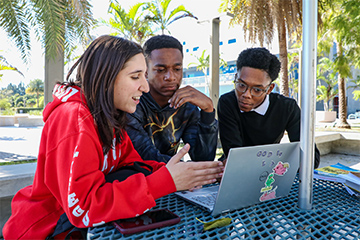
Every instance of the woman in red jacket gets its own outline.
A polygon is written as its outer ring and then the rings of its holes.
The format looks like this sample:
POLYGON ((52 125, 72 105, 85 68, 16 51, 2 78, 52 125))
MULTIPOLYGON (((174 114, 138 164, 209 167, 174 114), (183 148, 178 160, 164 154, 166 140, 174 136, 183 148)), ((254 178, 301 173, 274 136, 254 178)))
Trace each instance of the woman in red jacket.
POLYGON ((4 226, 3 233, 5 239, 44 239, 53 234, 58 220, 65 213, 71 224, 79 228, 86 228, 119 219, 138 216, 156 205, 155 200, 173 192, 215 182, 217 178, 221 176, 223 168, 221 162, 180 162, 181 157, 189 150, 188 144, 166 164, 149 160, 143 161, 135 150, 125 130, 126 113, 134 113, 142 93, 150 91, 145 77, 146 65, 142 49, 139 45, 123 38, 111 36, 102 36, 94 40, 69 72, 68 81, 56 85, 53 92, 53 101, 46 106, 43 113, 45 123, 42 134, 35 177, 32 185, 20 190, 14 197, 12 203, 12 215, 4 226), (122 181, 116 180, 107 181, 106 177, 117 172, 123 166, 131 166, 135 162, 144 162, 153 168, 152 174, 146 176, 141 173, 132 175, 122 181), (78 68, 75 80, 69 80, 70 75, 77 66, 78 68))

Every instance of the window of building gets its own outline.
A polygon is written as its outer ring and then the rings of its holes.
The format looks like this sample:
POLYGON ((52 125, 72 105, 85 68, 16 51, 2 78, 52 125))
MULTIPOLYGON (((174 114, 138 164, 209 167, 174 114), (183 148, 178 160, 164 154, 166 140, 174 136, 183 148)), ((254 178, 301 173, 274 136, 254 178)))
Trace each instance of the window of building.
POLYGON ((236 39, 229 39, 228 42, 228 44, 236 43, 236 39))

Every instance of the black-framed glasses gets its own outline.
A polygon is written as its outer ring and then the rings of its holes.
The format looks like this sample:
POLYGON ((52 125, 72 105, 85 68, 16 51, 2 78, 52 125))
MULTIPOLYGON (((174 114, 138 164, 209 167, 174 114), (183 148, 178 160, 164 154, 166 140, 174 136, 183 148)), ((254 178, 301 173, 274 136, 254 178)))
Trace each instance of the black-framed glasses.
MULTIPOLYGON (((264 89, 257 87, 250 87, 250 94, 255 97, 259 97, 263 95, 263 94, 267 92, 270 87, 271 83, 264 89)), ((234 80, 236 90, 241 93, 245 93, 248 90, 249 86, 243 82, 242 82, 238 80, 234 80)))

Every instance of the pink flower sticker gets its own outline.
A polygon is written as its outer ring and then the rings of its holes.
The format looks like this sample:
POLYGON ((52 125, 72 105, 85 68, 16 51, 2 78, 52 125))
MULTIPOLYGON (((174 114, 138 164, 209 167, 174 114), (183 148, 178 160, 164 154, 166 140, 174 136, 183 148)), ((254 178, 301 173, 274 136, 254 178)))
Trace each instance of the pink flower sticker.
POLYGON ((283 162, 279 161, 276 166, 275 166, 273 170, 276 175, 283 176, 287 171, 290 166, 289 167, 289 163, 285 162, 287 163, 281 163, 283 162))

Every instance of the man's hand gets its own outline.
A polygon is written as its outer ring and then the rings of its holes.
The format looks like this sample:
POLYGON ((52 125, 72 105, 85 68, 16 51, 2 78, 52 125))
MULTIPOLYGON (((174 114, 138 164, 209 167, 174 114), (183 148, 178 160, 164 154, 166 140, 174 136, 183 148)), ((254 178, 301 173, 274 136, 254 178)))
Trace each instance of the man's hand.
POLYGON ((216 178, 221 178, 223 170, 223 163, 218 161, 207 162, 180 162, 180 159, 188 152, 190 148, 189 144, 186 144, 179 152, 170 159, 166 166, 171 175, 176 186, 177 191, 187 190, 195 187, 213 183, 216 182, 216 178))
POLYGON ((189 102, 198 107, 202 110, 206 112, 213 112, 214 109, 212 100, 204 94, 194 88, 190 86, 186 86, 186 87, 178 89, 170 99, 169 98, 170 107, 174 107, 175 109, 183 105, 184 103, 189 102))
MULTIPOLYGON (((227 158, 225 158, 222 162, 223 164, 224 169, 225 168, 227 160, 227 158)), ((220 183, 222 179, 222 177, 218 178, 217 177, 217 182, 219 182, 220 183)))

